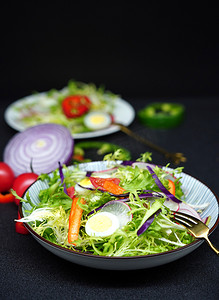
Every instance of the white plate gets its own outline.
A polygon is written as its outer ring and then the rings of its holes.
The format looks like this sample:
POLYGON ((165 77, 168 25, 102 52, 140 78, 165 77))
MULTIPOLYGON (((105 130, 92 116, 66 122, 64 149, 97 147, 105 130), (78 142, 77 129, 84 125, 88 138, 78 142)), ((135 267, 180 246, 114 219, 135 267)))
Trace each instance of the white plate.
MULTIPOLYGON (((29 127, 23 123, 21 119, 21 113, 15 109, 28 104, 35 103, 37 98, 41 96, 45 95, 45 93, 40 93, 40 94, 28 96, 18 100, 9 105, 5 111, 4 117, 7 124, 17 131, 23 131, 29 127)), ((133 107, 126 101, 118 97, 115 102, 115 107, 113 113, 115 120, 115 122, 120 123, 126 126, 131 124, 135 117, 135 112, 133 107)), ((74 139, 81 139, 97 137, 107 135, 119 131, 119 126, 113 125, 105 129, 90 132, 78 133, 73 134, 74 139)))
MULTIPOLYGON (((144 269, 162 265, 176 260, 192 252, 204 242, 201 240, 197 240, 188 245, 182 247, 175 250, 169 251, 159 254, 141 256, 127 257, 107 257, 88 254, 73 251, 62 247, 48 241, 40 236, 27 224, 25 225, 35 239, 44 247, 49 251, 62 258, 76 264, 100 269, 117 270, 127 270, 144 269)), ((208 187, 198 180, 191 176, 183 173, 181 175, 182 188, 186 196, 186 201, 191 204, 198 204, 211 203, 201 216, 202 217, 212 216, 209 224, 210 234, 216 228, 219 222, 218 211, 219 211, 218 200, 216 196, 208 187)), ((40 190, 47 188, 46 184, 40 181, 36 181, 29 189, 29 194, 34 204, 38 204, 39 200, 38 195, 40 190)), ((93 162, 89 163, 80 164, 80 168, 85 171, 98 171, 106 169, 107 162, 93 162)), ((21 216, 25 215, 25 209, 30 209, 29 204, 24 203, 19 207, 21 216)), ((70 168, 75 168, 71 166, 70 168)))

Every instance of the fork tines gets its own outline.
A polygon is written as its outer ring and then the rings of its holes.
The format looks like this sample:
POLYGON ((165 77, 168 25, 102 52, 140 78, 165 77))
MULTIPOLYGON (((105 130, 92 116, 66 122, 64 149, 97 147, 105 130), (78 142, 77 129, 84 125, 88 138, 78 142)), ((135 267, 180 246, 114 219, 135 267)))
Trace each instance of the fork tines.
POLYGON ((174 219, 183 225, 189 227, 191 227, 199 223, 199 220, 196 218, 190 215, 179 212, 172 211, 172 212, 174 219))

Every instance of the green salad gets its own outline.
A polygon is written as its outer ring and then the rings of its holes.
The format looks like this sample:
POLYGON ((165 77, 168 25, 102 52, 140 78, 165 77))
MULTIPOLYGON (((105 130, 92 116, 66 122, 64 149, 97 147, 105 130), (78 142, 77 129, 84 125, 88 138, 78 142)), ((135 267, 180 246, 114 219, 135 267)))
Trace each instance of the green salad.
POLYGON ((105 119, 110 120, 109 116, 113 115, 116 100, 119 97, 108 90, 107 92, 103 86, 97 87, 91 83, 82 83, 77 81, 71 80, 66 87, 61 90, 53 89, 47 92, 41 93, 35 93, 28 97, 21 99, 13 108, 16 112, 18 116, 18 122, 22 124, 27 128, 33 126, 44 123, 54 123, 62 125, 68 128, 72 134, 77 133, 89 132, 109 125, 109 120, 107 124, 105 119), (97 124, 100 126, 95 128, 97 121, 90 125, 90 117, 86 123, 85 118, 87 115, 96 112, 101 113, 102 119, 103 119, 102 124, 97 124))
POLYGON ((192 208, 186 203, 180 180, 181 168, 173 169, 170 174, 168 167, 160 167, 147 162, 151 160, 151 153, 142 154, 140 158, 134 162, 117 160, 119 149, 113 154, 109 154, 103 158, 107 166, 105 170, 98 171, 94 170, 88 172, 81 169, 79 165, 69 167, 61 166, 51 174, 43 174, 38 178, 49 186, 39 191, 39 203, 34 205, 29 193, 26 193, 25 199, 19 198, 24 202, 29 202, 31 210, 24 212, 24 217, 17 221, 27 222, 37 234, 51 242, 74 251, 112 257, 147 255, 161 253, 181 247, 192 242, 194 238, 184 227, 174 222, 171 210, 179 210, 185 208, 193 212, 192 208))

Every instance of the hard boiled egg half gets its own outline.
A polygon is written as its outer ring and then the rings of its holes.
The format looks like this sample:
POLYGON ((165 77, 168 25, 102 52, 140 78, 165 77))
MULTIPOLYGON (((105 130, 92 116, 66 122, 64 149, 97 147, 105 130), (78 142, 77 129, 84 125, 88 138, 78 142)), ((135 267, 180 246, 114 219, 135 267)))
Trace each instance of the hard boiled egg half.
POLYGON ((119 227, 119 221, 117 217, 113 214, 108 212, 100 212, 89 218, 89 219, 86 224, 85 229, 86 232, 89 236, 104 237, 108 236, 114 233, 119 227))
POLYGON ((75 186, 75 191, 79 194, 84 194, 88 192, 89 192, 89 187, 90 189, 94 189, 94 188, 89 178, 87 177, 86 177, 80 181, 78 185, 78 182, 75 186))
POLYGON ((112 122, 111 116, 108 114, 104 112, 98 111, 100 112, 96 111, 95 112, 91 112, 86 115, 84 119, 84 122, 85 126, 91 130, 98 130, 103 129, 109 126, 112 122))
POLYGON ((94 215, 90 217, 86 223, 85 228, 86 233, 90 236, 101 237, 106 237, 112 235, 117 229, 121 228, 129 222, 132 218, 132 216, 130 212, 130 207, 126 204, 122 202, 118 201, 111 201, 104 205, 100 212, 99 212, 94 215))

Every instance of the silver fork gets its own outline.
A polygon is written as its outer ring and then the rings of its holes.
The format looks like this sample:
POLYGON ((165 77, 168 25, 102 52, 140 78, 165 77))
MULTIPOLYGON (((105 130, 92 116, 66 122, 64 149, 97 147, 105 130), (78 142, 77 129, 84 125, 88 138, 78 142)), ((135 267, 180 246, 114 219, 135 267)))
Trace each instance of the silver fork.
POLYGON ((207 242, 213 251, 218 255, 219 255, 219 250, 214 246, 213 246, 208 237, 209 231, 209 230, 208 226, 198 219, 194 217, 184 213, 172 211, 172 215, 175 220, 180 224, 184 226, 195 238, 204 238, 207 242))

